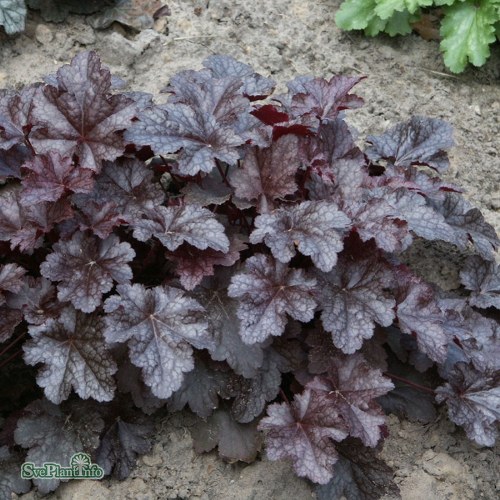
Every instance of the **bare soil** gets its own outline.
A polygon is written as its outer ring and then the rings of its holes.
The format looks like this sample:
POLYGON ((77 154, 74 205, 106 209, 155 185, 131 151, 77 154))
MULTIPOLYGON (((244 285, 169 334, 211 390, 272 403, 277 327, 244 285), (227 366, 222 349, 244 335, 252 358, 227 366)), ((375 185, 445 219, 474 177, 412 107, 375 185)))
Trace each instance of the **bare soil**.
MULTIPOLYGON (((499 155, 500 53, 498 44, 493 48, 491 60, 481 69, 473 68, 458 76, 447 74, 436 41, 426 41, 415 35, 393 39, 383 36, 368 40, 357 34, 340 32, 333 19, 341 0, 168 0, 172 15, 157 22, 155 29, 133 34, 118 26, 96 32, 81 17, 71 17, 63 24, 47 24, 31 12, 25 33, 15 38, 0 37, 0 87, 19 87, 54 72, 80 50, 95 49, 113 72, 126 80, 130 89, 157 93, 179 69, 199 68, 204 57, 217 53, 226 53, 252 65, 256 70, 275 79, 283 89, 285 82, 300 74, 328 77, 332 74, 361 74, 369 76, 355 89, 366 101, 365 107, 348 115, 348 122, 358 129, 360 143, 368 133, 378 133, 413 114, 443 118, 454 126, 456 146, 451 153, 451 167, 448 178, 466 189, 466 196, 480 207, 486 218, 500 233, 500 159, 499 155)), ((193 423, 187 413, 176 415, 158 414, 154 450, 142 458, 130 478, 123 482, 107 479, 100 482, 76 481, 63 485, 52 497, 66 500, 123 498, 138 499, 183 499, 300 500, 315 497, 311 484, 295 476, 289 464, 260 459, 253 464, 226 464, 213 453, 201 456, 194 453, 188 428, 193 423)), ((494 450, 473 445, 448 419, 442 410, 436 422, 426 425, 399 420, 395 415, 388 418, 390 436, 385 443, 384 458, 394 467, 404 500, 494 499, 499 497, 498 457, 494 450)), ((424 259, 418 250, 408 257, 415 259, 423 273, 450 289, 457 286, 456 255, 449 256, 447 248, 436 247, 424 259)), ((37 498, 37 493, 31 492, 22 498, 37 498)))

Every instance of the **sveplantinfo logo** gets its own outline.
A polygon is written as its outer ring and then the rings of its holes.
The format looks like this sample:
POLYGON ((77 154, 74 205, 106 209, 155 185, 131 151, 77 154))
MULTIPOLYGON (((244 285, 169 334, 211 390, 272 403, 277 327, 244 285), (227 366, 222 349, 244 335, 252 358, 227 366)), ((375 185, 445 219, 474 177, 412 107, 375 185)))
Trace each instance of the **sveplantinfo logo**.
POLYGON ((37 467, 33 462, 26 462, 22 464, 21 471, 21 478, 27 479, 102 479, 104 475, 104 471, 99 465, 92 463, 91 458, 87 453, 77 453, 72 456, 68 467, 64 467, 57 463, 47 462, 37 467))

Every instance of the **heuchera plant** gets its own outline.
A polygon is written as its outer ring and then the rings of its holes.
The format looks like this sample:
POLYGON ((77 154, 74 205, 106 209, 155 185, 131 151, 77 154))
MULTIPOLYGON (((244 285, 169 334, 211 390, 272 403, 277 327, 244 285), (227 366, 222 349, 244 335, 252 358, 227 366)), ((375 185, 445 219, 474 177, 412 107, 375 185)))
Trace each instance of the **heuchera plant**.
MULTIPOLYGON (((228 56, 210 56, 199 71, 182 71, 170 79, 164 104, 154 104, 152 96, 138 92, 113 92, 111 75, 94 52, 83 52, 40 84, 0 93, 0 237, 0 398, 3 427, 0 436, 0 493, 3 498, 29 490, 30 482, 19 478, 20 461, 66 463, 74 452, 88 451, 107 473, 126 478, 139 454, 149 451, 152 426, 146 417, 162 407, 175 412, 187 406, 201 419, 192 432, 197 451, 218 450, 227 461, 254 461, 264 436, 269 459, 290 459, 297 474, 320 484, 318 498, 336 498, 349 490, 364 499, 397 492, 390 469, 377 455, 387 431, 383 409, 425 421, 434 419, 434 399, 447 405, 450 418, 480 445, 491 446, 495 442, 499 412, 499 343, 500 273, 494 257, 500 240, 480 212, 462 197, 460 189, 438 178, 448 167, 447 149, 453 145, 450 126, 441 120, 416 116, 378 136, 370 136, 364 152, 356 145, 344 111, 361 107, 363 100, 350 91, 363 78, 335 76, 330 79, 299 77, 288 84, 288 93, 271 97, 275 83, 228 56), (404 264, 404 251, 418 240, 443 241, 464 253, 460 290, 446 293, 404 264)), ((43 494, 58 487, 59 480, 35 479, 34 483, 43 494)))

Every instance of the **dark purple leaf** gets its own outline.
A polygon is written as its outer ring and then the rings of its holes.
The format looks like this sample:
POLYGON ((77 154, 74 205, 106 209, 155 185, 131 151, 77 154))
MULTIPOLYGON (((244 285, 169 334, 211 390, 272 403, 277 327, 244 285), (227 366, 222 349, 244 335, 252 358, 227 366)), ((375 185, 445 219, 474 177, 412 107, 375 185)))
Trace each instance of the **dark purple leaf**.
POLYGON ((203 316, 203 307, 196 301, 184 295, 183 291, 169 287, 157 287, 147 290, 141 285, 117 285, 118 295, 114 295, 107 299, 104 306, 106 313, 106 340, 110 343, 128 341, 131 362, 142 369, 145 383, 151 388, 154 395, 165 400, 181 386, 185 373, 194 369, 193 351, 192 346, 202 349, 212 345, 213 341, 207 331, 207 323, 203 316))
POLYGON ((469 303, 473 306, 483 308, 494 307, 500 310, 500 267, 493 261, 485 261, 478 256, 471 256, 466 262, 460 274, 461 282, 466 288, 472 292, 469 298, 469 303))
POLYGON ((397 318, 401 331, 410 335, 415 334, 418 345, 421 351, 437 362, 443 362, 446 358, 447 346, 449 339, 444 327, 446 319, 445 315, 439 306, 432 287, 415 277, 408 276, 400 279, 401 289, 397 306, 397 318))
POLYGON ((272 460, 291 459, 293 463, 294 469, 298 476, 308 478, 316 483, 325 484, 331 479, 333 472, 333 467, 338 457, 333 441, 340 441, 347 437, 348 433, 344 422, 335 409, 331 407, 325 395, 307 389, 301 394, 296 394, 294 400, 290 405, 286 403, 269 405, 267 409, 267 416, 262 419, 258 428, 266 432, 266 449, 268 458, 272 460))
POLYGON ((236 196, 257 203, 261 213, 268 211, 267 207, 272 207, 274 199, 284 197, 295 192, 297 188, 295 176, 300 164, 297 154, 297 138, 292 135, 285 135, 279 139, 267 148, 249 147, 243 160, 242 167, 234 171, 230 178, 230 183, 235 189, 236 196))
POLYGON ((348 427, 350 436, 360 438, 364 445, 374 447, 382 437, 382 428, 385 424, 385 415, 374 399, 385 394, 395 387, 388 378, 384 377, 379 369, 372 369, 361 354, 357 353, 349 356, 342 355, 332 358, 328 370, 328 375, 315 378, 305 386, 312 390, 323 394, 331 408, 335 410, 344 420, 348 427))
POLYGON ((23 317, 21 311, 16 310, 6 306, 7 305, 0 305, 0 344, 7 341, 11 337, 14 332, 16 326, 22 321, 23 317))
POLYGON ((103 169, 97 179, 94 191, 90 195, 73 197, 79 207, 84 210, 91 201, 101 204, 106 201, 114 203, 124 219, 132 221, 138 218, 141 213, 161 205, 165 199, 165 195, 159 183, 153 183, 153 171, 137 159, 124 158, 113 162, 104 162, 103 169))
POLYGON ((21 456, 10 452, 7 446, 0 446, 0 498, 7 500, 13 498, 14 493, 19 495, 26 493, 31 489, 31 482, 20 477, 21 460, 21 456))
POLYGON ((198 75, 193 76, 192 71, 186 74, 182 73, 173 79, 171 88, 174 94, 170 104, 154 107, 139 114, 139 121, 129 128, 125 135, 128 140, 137 145, 149 145, 156 155, 174 153, 181 150, 178 168, 182 175, 195 175, 199 172, 210 172, 215 166, 216 159, 232 165, 240 158, 236 148, 244 143, 245 139, 235 132, 233 125, 239 114, 246 112, 248 100, 242 97, 239 90, 242 85, 240 80, 233 78, 213 79, 198 75))
POLYGON ((100 446, 96 451, 96 462, 103 468, 106 475, 111 474, 119 480, 123 480, 127 478, 135 467, 138 454, 147 454, 151 449, 150 436, 153 430, 151 425, 136 423, 130 423, 118 418, 109 428, 103 436, 100 446))
POLYGON ((44 278, 35 278, 28 276, 24 281, 19 291, 13 296, 9 296, 7 300, 8 306, 13 309, 19 309, 28 323, 35 325, 40 325, 59 314, 63 306, 56 298, 56 290, 50 281, 44 278))
POLYGON ((89 230, 101 239, 105 239, 112 234, 114 229, 122 224, 126 223, 123 213, 113 202, 100 203, 90 200, 81 206, 79 211, 76 216, 78 223, 78 227, 82 232, 89 230))
POLYGON ((120 364, 116 375, 117 381, 117 387, 120 392, 125 393, 130 393, 132 399, 136 407, 140 408, 144 414, 150 415, 163 406, 166 401, 158 398, 153 395, 149 387, 144 384, 142 377, 141 370, 134 365, 127 359, 123 359, 120 364))
POLYGON ((455 423, 464 427, 468 437, 482 446, 493 446, 498 432, 498 421, 500 417, 500 385, 499 372, 478 371, 472 366, 466 363, 458 362, 448 377, 448 383, 436 389, 436 399, 439 403, 446 401, 450 419, 455 423))
POLYGON ((209 326, 209 332, 213 336, 215 343, 210 349, 212 359, 220 361, 226 361, 235 372, 248 378, 256 376, 258 369, 262 366, 264 358, 263 347, 259 344, 248 345, 244 343, 239 333, 240 329, 240 322, 237 316, 238 302, 227 297, 227 280, 210 279, 205 287, 199 287, 196 297, 206 310, 206 316, 209 326))
POLYGON ((203 66, 211 71, 214 77, 219 79, 229 77, 240 79, 243 83, 241 90, 245 96, 259 98, 263 98, 271 94, 274 89, 275 85, 274 81, 259 74, 254 71, 251 66, 240 62, 230 56, 224 55, 211 55, 203 61, 203 66))
POLYGON ((26 271, 21 267, 15 264, 6 264, 1 266, 0 267, 0 305, 4 304, 6 300, 5 292, 18 293, 22 289, 24 282, 23 278, 26 271))
POLYGON ((191 372, 187 373, 181 386, 171 397, 168 402, 168 407, 170 411, 181 411, 187 404, 194 413, 203 418, 209 417, 218 406, 219 394, 222 393, 228 384, 229 373, 211 368, 199 358, 196 360, 195 367, 191 372))
POLYGON ((9 241, 12 250, 18 247, 21 252, 31 252, 34 248, 38 248, 42 243, 43 235, 51 230, 55 224, 71 217, 73 213, 70 204, 66 201, 55 203, 44 202, 34 205, 25 206, 21 200, 21 190, 19 186, 5 188, 0 194, 0 241, 9 241))
POLYGON ((265 352, 263 364, 257 372, 252 378, 246 379, 241 378, 237 387, 237 394, 234 400, 231 412, 237 422, 246 423, 250 422, 261 414, 264 409, 267 402, 275 399, 278 395, 281 383, 280 357, 277 352, 269 348, 265 352))
POLYGON ((77 231, 69 241, 60 241, 53 246, 53 251, 40 266, 40 270, 43 276, 53 281, 58 281, 58 300, 63 301, 71 301, 76 308, 88 313, 94 311, 101 303, 103 294, 109 292, 115 283, 128 283, 132 277, 132 271, 128 264, 135 256, 135 252, 128 243, 120 242, 117 236, 113 235, 104 240, 102 240, 77 231))
POLYGON ((326 120, 332 120, 338 117, 340 111, 347 109, 355 109, 361 107, 364 101, 360 97, 349 93, 354 86, 365 77, 334 76, 329 80, 318 78, 303 81, 300 89, 298 93, 295 92, 291 99, 290 110, 294 116, 300 116, 309 114, 321 121, 326 120))
POLYGON ((224 253, 229 251, 230 243, 226 235, 224 226, 218 222, 213 213, 207 209, 194 205, 186 205, 178 207, 168 207, 160 206, 148 213, 147 217, 134 223, 134 237, 140 241, 147 241, 154 235, 169 251, 175 251, 184 241, 203 251, 208 248, 224 253))
POLYGON ((232 189, 221 181, 220 173, 216 170, 204 176, 200 183, 196 183, 192 182, 187 184, 181 191, 184 196, 184 202, 190 204, 205 206, 214 204, 217 205, 221 205, 230 199, 232 194, 232 189))
POLYGON ((217 446, 221 457, 231 463, 239 461, 250 463, 254 461, 261 446, 261 439, 256 427, 256 423, 244 424, 236 422, 228 411, 224 409, 216 409, 207 421, 199 420, 196 426, 191 428, 191 433, 195 451, 199 453, 211 451, 217 446))
POLYGON ((489 224, 485 220, 479 209, 475 208, 460 195, 458 193, 446 192, 444 201, 429 200, 429 203, 436 211, 443 215, 447 224, 454 228, 460 238, 465 240, 470 239, 481 256, 487 260, 494 260, 494 254, 500 245, 500 241, 494 228, 489 224))
POLYGON ((439 119, 414 116, 408 121, 398 124, 380 136, 368 136, 367 140, 371 145, 366 151, 367 156, 374 161, 381 159, 391 160, 397 166, 407 167, 413 164, 424 164, 440 172, 446 171, 449 163, 446 151, 454 145, 451 125, 439 119))
POLYGON ((325 272, 331 271, 337 261, 337 254, 343 249, 343 235, 350 224, 350 220, 344 213, 340 211, 335 203, 324 201, 304 201, 298 205, 288 208, 277 209, 269 214, 264 214, 257 217, 255 221, 255 229, 250 236, 250 242, 254 244, 264 241, 271 250, 275 258, 284 263, 289 262, 296 253, 296 248, 304 255, 310 256, 315 266, 325 272))
POLYGON ((27 364, 34 365, 42 362, 44 366, 40 370, 37 377, 37 382, 44 390, 46 397, 54 403, 58 404, 67 399, 72 389, 83 399, 92 398, 98 401, 110 401, 114 398, 115 384, 113 376, 117 369, 116 365, 105 343, 103 334, 104 322, 101 316, 85 314, 76 311, 72 308, 67 308, 61 312, 57 319, 50 319, 40 326, 30 326, 29 331, 32 338, 23 345, 24 357, 27 364))
POLYGON ((388 495, 392 497, 400 497, 399 487, 394 481, 394 471, 379 456, 377 451, 364 446, 356 439, 349 438, 336 445, 339 458, 333 469, 333 476, 329 483, 316 487, 316 495, 319 500, 330 500, 344 498, 351 500, 377 500, 388 495))
POLYGON ((21 166, 33 156, 25 145, 16 145, 5 151, 0 148, 0 178, 12 178, 21 179, 21 166))
POLYGON ((33 123, 33 99, 38 87, 34 85, 26 87, 19 92, 7 92, 7 94, 0 97, 0 149, 7 150, 17 144, 23 144, 33 123))
POLYGON ((24 177, 22 183, 23 187, 22 196, 23 203, 30 204, 35 204, 41 201, 50 201, 54 202, 71 192, 76 193, 88 193, 94 188, 93 171, 79 167, 68 157, 64 158, 56 151, 49 151, 47 155, 38 155, 32 160, 25 163, 22 167, 29 171, 24 177))
POLYGON ((376 323, 387 327, 393 322, 395 301, 384 290, 393 284, 393 275, 386 263, 375 255, 371 257, 358 260, 353 259, 348 255, 344 255, 339 260, 338 264, 331 272, 323 276, 319 276, 321 293, 320 298, 320 303, 322 311, 321 317, 324 329, 332 334, 333 344, 346 353, 353 353, 361 347, 363 340, 372 337, 376 323))
MULTIPOLYGON (((105 425, 98 414, 88 408, 75 406, 74 411, 63 412, 61 408, 45 400, 36 400, 25 409, 26 415, 19 419, 14 436, 16 443, 21 446, 29 449, 26 460, 33 463, 38 467, 47 462, 56 463, 68 468, 71 456, 76 453, 85 452, 90 453, 97 448, 99 441, 99 435, 105 425)), ((41 494, 46 494, 56 489, 60 483, 59 479, 42 478, 32 480, 41 494)))
POLYGON ((95 52, 82 52, 73 58, 70 64, 59 69, 57 73, 58 86, 46 85, 36 94, 34 101, 34 120, 41 125, 32 135, 30 140, 38 153, 47 153, 51 150, 56 150, 64 157, 78 156, 81 167, 100 172, 102 160, 113 160, 122 155, 125 148, 125 142, 119 132, 129 126, 137 108, 132 100, 122 95, 110 93, 111 85, 111 77, 108 69, 102 68, 100 60, 95 52))
POLYGON ((228 296, 239 298, 238 316, 241 321, 240 334, 244 342, 250 344, 263 341, 272 335, 278 336, 283 333, 288 319, 287 314, 293 318, 306 323, 313 318, 316 307, 316 301, 314 295, 316 288, 316 280, 310 277, 301 269, 289 269, 286 265, 275 261, 270 257, 258 254, 246 260, 246 272, 234 275, 228 290, 228 296))
POLYGON ((201 250, 187 245, 183 245, 174 252, 168 255, 168 259, 173 261, 176 265, 175 273, 179 276, 182 286, 187 290, 192 290, 198 286, 205 276, 212 276, 214 273, 214 267, 217 265, 228 267, 236 263, 240 257, 240 251, 244 250, 246 246, 241 240, 234 238, 230 243, 229 249, 227 253, 211 249, 201 250))

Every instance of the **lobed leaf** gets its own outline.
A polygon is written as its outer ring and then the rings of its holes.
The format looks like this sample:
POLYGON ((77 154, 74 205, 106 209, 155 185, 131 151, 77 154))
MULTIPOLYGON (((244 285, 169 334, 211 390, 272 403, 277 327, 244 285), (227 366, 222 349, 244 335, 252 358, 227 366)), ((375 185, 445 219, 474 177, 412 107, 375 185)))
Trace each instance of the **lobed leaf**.
POLYGON ((207 323, 203 316, 203 307, 196 301, 184 295, 183 291, 170 287, 157 287, 147 290, 141 284, 117 286, 118 295, 114 295, 107 299, 103 307, 107 314, 105 335, 107 343, 128 342, 131 362, 142 369, 144 381, 158 398, 167 399, 175 391, 179 389, 183 381, 185 372, 189 372, 194 368, 193 351, 192 346, 202 349, 211 346, 213 342, 207 331, 207 323))
POLYGON ((287 314, 300 321, 307 322, 313 318, 315 309, 317 304, 314 295, 316 288, 316 280, 310 277, 301 269, 290 269, 285 265, 262 254, 257 254, 245 261, 246 272, 234 275, 228 288, 228 296, 239 298, 239 304, 237 314, 241 322, 240 335, 245 343, 252 344, 266 340, 270 336, 278 336, 283 333, 287 322, 287 314))

